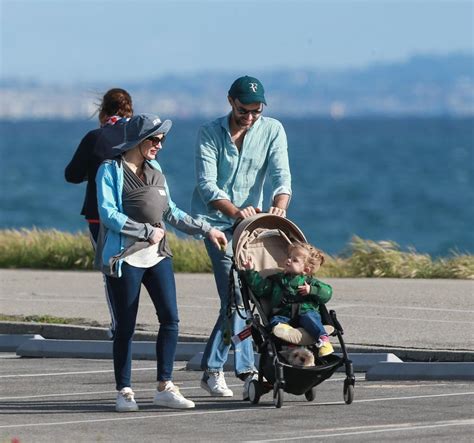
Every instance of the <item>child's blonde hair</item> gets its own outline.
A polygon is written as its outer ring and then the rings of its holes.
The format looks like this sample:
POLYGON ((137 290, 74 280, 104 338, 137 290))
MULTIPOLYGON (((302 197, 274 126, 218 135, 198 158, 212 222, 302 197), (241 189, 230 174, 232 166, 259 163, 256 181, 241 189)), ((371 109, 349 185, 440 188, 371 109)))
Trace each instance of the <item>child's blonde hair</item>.
POLYGON ((311 273, 315 272, 323 265, 325 260, 325 256, 322 251, 313 246, 308 243, 300 242, 301 241, 296 241, 289 245, 288 250, 289 253, 296 250, 299 250, 304 252, 306 256, 305 259, 305 266, 309 267, 311 273))

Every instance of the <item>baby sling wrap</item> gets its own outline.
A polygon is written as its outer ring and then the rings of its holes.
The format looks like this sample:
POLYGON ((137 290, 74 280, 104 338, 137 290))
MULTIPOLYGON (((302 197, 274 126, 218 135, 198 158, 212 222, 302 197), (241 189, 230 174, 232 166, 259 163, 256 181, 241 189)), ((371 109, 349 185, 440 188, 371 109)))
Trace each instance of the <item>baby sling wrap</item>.
MULTIPOLYGON (((165 228, 163 221, 163 214, 168 210, 169 206, 165 185, 165 178, 163 174, 145 162, 143 172, 143 180, 138 177, 124 162, 122 162, 124 170, 124 182, 122 198, 122 204, 124 213, 132 220, 139 223, 148 223, 155 227, 165 228)), ((113 269, 116 263, 120 260, 138 251, 150 246, 150 242, 138 240, 127 247, 118 254, 111 258, 109 265, 113 269)), ((166 234, 158 245, 158 255, 163 256, 172 257, 171 251, 166 234)))

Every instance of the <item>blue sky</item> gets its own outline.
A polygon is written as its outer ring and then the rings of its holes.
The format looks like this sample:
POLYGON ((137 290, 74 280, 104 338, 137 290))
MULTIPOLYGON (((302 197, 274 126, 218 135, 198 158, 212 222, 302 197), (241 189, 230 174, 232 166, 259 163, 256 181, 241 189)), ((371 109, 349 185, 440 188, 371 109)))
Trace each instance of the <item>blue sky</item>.
POLYGON ((363 66, 374 62, 402 60, 416 53, 447 53, 455 51, 473 52, 473 2, 454 0, 307 0, 244 0, 238 1, 206 0, 127 0, 75 0, 1 0, 1 71, 3 77, 67 83, 79 80, 96 81, 150 79, 167 73, 189 73, 206 70, 248 73, 282 67, 346 68, 363 66))

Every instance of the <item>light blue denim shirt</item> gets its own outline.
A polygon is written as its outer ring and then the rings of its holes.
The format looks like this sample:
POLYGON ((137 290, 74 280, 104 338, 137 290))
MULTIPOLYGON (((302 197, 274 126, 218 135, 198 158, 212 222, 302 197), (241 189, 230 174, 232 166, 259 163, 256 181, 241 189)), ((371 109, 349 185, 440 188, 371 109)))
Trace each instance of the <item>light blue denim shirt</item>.
POLYGON ((207 221, 212 226, 222 230, 228 229, 236 221, 210 206, 211 201, 225 199, 229 200, 239 208, 251 206, 266 210, 272 205, 268 201, 268 207, 263 207, 263 188, 266 176, 271 180, 272 198, 279 194, 286 194, 291 195, 291 178, 288 157, 287 139, 282 123, 272 118, 261 116, 246 133, 240 152, 231 139, 229 124, 230 114, 203 125, 200 129, 197 140, 195 155, 195 168, 197 183, 193 193, 191 205, 191 213, 193 217, 207 221))

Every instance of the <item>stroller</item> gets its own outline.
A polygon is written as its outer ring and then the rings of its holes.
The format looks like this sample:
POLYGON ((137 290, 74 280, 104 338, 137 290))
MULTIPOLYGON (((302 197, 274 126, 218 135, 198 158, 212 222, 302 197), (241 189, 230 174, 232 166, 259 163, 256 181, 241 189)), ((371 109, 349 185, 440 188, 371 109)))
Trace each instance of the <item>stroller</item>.
MULTIPOLYGON (((258 214, 243 220, 235 226, 233 236, 234 267, 238 271, 247 324, 250 325, 250 331, 260 357, 258 367, 258 379, 252 380, 249 386, 249 401, 257 405, 262 395, 272 391, 274 405, 278 408, 282 407, 284 392, 299 395, 304 394, 308 401, 314 401, 316 393, 316 386, 330 377, 340 366, 345 366, 346 377, 343 384, 343 397, 346 404, 351 404, 353 400, 355 380, 352 363, 349 359, 343 339, 343 329, 338 321, 334 310, 328 312, 324 304, 320 304, 320 313, 327 332, 332 336, 337 336, 343 357, 333 354, 323 357, 319 357, 314 341, 305 331, 300 328, 302 339, 299 344, 308 346, 315 356, 315 366, 294 366, 286 359, 283 350, 288 343, 274 335, 269 327, 270 308, 264 299, 257 299, 241 277, 244 262, 251 256, 256 270, 265 278, 279 271, 278 265, 286 259, 288 245, 294 241, 306 241, 305 236, 297 226, 286 218, 268 214, 258 214)), ((233 290, 231 278, 231 295, 233 290)))

